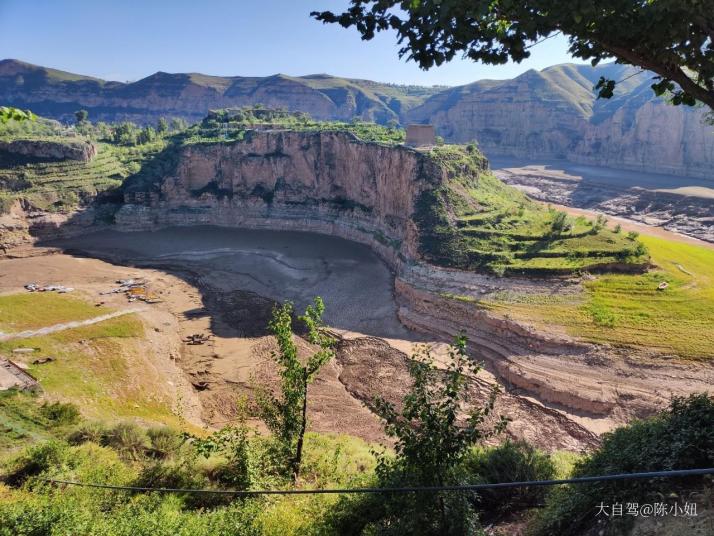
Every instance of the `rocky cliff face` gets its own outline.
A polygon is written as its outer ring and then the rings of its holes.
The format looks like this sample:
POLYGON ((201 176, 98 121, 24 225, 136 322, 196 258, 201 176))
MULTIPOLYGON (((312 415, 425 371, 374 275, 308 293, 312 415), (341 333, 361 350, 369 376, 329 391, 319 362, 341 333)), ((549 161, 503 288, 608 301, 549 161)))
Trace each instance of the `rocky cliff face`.
POLYGON ((189 145, 181 149, 174 173, 155 184, 127 184, 125 196, 125 204, 116 216, 118 225, 129 228, 163 225, 198 223, 307 230, 324 232, 370 244, 391 264, 418 257, 418 235, 412 217, 415 201, 424 189, 433 187, 445 180, 445 171, 422 153, 406 147, 366 143, 345 132, 248 131, 248 139, 241 142, 189 145))
POLYGON ((435 125, 439 134, 454 142, 477 141, 481 150, 489 156, 510 156, 522 158, 553 158, 610 167, 709 178, 714 179, 714 127, 705 124, 705 109, 670 106, 653 96, 649 86, 651 77, 645 72, 623 83, 619 94, 611 100, 597 100, 592 88, 600 75, 619 80, 637 73, 632 68, 614 65, 597 68, 586 66, 564 65, 549 68, 539 72, 530 71, 512 80, 479 82, 445 91, 430 98, 407 114, 407 120, 415 122, 428 122, 435 125))
POLYGON ((66 141, 56 142, 45 140, 16 140, 7 142, 0 140, 0 156, 4 156, 12 158, 18 157, 33 160, 50 160, 52 161, 71 160, 87 162, 93 158, 97 152, 97 148, 93 143, 86 141, 66 141))

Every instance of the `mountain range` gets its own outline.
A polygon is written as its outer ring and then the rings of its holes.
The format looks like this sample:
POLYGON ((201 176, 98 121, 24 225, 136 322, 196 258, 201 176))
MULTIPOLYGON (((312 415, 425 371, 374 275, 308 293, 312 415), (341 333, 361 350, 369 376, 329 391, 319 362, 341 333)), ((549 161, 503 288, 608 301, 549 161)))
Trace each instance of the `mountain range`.
POLYGON ((429 123, 435 125, 437 132, 450 142, 476 141, 487 156, 509 156, 527 159, 559 159, 617 168, 714 178, 714 128, 704 122, 705 109, 672 106, 654 95, 650 88, 652 74, 614 63, 598 66, 561 64, 538 71, 530 70, 509 80, 482 80, 459 87, 430 87, 397 85, 321 74, 297 77, 280 74, 266 77, 223 77, 192 73, 174 74, 159 72, 137 81, 126 83, 102 80, 8 59, 0 61, 0 104, 32 109, 37 114, 65 121, 73 121, 73 113, 80 108, 88 110, 92 120, 116 121, 129 120, 139 123, 152 123, 162 116, 199 120, 210 109, 260 104, 308 113, 317 120, 350 120, 355 117, 379 123, 429 123), (615 96, 610 100, 597 99, 593 88, 600 76, 620 81, 615 96))

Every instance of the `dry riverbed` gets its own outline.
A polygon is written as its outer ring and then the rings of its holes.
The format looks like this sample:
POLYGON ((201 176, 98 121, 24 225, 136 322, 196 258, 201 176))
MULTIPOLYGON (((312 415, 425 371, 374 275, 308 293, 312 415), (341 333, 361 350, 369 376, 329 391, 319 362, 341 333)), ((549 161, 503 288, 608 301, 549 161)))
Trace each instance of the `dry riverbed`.
MULTIPOLYGON (((172 399, 176 412, 194 424, 217 428, 235 420, 237 398, 252 395, 257 384, 276 385, 276 376, 271 354, 275 349, 274 341, 265 329, 275 302, 294 300, 299 310, 315 295, 321 295, 327 304, 326 321, 342 338, 337 348, 337 359, 325 367, 311 388, 310 416, 312 430, 353 434, 371 441, 384 440, 381 423, 372 410, 376 395, 397 403, 408 389, 407 362, 415 344, 431 344, 438 361, 443 362, 446 346, 442 339, 405 328, 398 318, 391 272, 368 248, 340 239, 302 233, 255 231, 211 228, 178 228, 152 232, 121 233, 104 231, 53 244, 64 249, 30 248, 22 258, 0 260, 0 293, 25 292, 22 287, 26 282, 57 283, 76 288, 75 294, 120 311, 136 306, 127 302, 125 294, 100 295, 119 279, 144 278, 161 301, 132 312, 146 325, 146 367, 151 369, 156 389, 172 399), (208 337, 202 344, 188 344, 193 334, 208 337)), ((506 435, 528 440, 548 450, 563 449, 578 451, 597 444, 597 435, 625 422, 629 413, 615 411, 606 415, 583 411, 552 402, 512 381, 499 398, 496 412, 512 419, 506 435)), ((468 382, 472 401, 484 400, 492 386, 499 383, 496 367, 490 366, 468 382)), ((568 393, 567 375, 544 373, 551 376, 549 388, 568 393)), ((592 378, 592 389, 605 382, 628 381, 613 369, 613 378, 592 378)), ((655 389, 644 372, 639 380, 643 389, 655 389)), ((299 340, 302 353, 310 352, 309 343, 299 340)))

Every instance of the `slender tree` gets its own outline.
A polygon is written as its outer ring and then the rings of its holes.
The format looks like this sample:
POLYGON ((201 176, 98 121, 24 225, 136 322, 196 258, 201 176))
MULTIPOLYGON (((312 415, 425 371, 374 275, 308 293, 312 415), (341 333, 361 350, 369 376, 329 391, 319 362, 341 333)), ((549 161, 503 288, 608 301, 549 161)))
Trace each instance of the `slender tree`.
POLYGON ((79 125, 85 123, 88 119, 89 114, 87 110, 82 109, 75 112, 75 116, 76 122, 79 125))
MULTIPOLYGON (((463 469, 464 460, 472 447, 501 432, 507 424, 507 418, 493 416, 494 406, 499 390, 495 386, 483 404, 474 403, 467 388, 468 378, 479 372, 479 367, 467 353, 467 339, 461 335, 450 348, 448 366, 445 370, 436 366, 428 346, 418 347, 408 367, 412 382, 399 408, 379 397, 376 401, 376 412, 383 418, 386 435, 394 439, 395 456, 382 452, 377 454, 376 473, 380 487, 424 487, 469 484, 468 475, 463 469)), ((346 536, 377 533, 441 536, 462 536, 479 533, 473 497, 466 493, 434 493, 387 494, 377 497, 346 497, 336 506, 331 522, 335 532, 346 536)))
MULTIPOLYGON (((657 73, 651 88, 658 94, 669 92, 672 103, 692 105, 698 100, 714 110, 714 6, 710 0, 525 0, 520 2, 511 0, 350 0, 350 7, 342 13, 313 12, 312 16, 326 23, 337 23, 344 27, 354 26, 365 40, 371 40, 378 31, 396 30, 401 47, 399 54, 415 61, 424 69, 450 61, 458 54, 488 64, 503 64, 509 61, 519 62, 529 57, 532 45, 559 33, 569 38, 569 51, 573 56, 591 61, 593 65, 610 58, 657 73)), ((617 81, 602 78, 596 87, 603 98, 611 97, 617 81)))
POLYGON ((160 117, 158 120, 156 130, 158 134, 162 136, 167 133, 169 129, 169 125, 165 117, 160 117))
POLYGON ((268 388, 258 388, 257 396, 258 414, 274 435, 282 457, 286 462, 294 482, 299 478, 303 453, 304 439, 308 424, 307 413, 309 385, 324 364, 334 357, 333 340, 325 331, 322 316, 324 312, 324 303, 320 297, 316 297, 299 319, 307 327, 307 340, 318 349, 303 364, 298 355, 298 349, 293 336, 292 318, 294 309, 293 304, 289 302, 274 310, 269 328, 277 340, 278 350, 271 355, 279 367, 280 382, 280 397, 276 397, 268 388))

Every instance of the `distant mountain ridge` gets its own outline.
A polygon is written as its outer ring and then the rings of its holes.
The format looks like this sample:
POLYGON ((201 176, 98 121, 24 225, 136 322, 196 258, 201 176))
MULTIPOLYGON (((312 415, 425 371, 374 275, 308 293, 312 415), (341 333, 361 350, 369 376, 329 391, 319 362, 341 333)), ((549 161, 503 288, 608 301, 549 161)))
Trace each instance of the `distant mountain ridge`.
POLYGON ((77 108, 88 109, 91 120, 154 122, 161 116, 180 116, 192 121, 201 119, 209 109, 260 104, 307 112, 317 120, 349 120, 355 117, 384 124, 391 122, 435 124, 438 133, 454 143, 475 140, 487 155, 529 158, 564 158, 577 162, 646 171, 714 178, 714 128, 703 122, 704 110, 671 106, 652 95, 650 74, 625 65, 609 64, 598 66, 562 64, 539 71, 530 70, 511 80, 484 80, 452 88, 390 85, 366 80, 340 78, 324 74, 295 77, 280 74, 266 77, 223 77, 192 73, 170 74, 161 71, 133 83, 111 82, 12 60, 1 60, 0 65, 0 103, 31 109, 40 115, 71 121, 77 108), (597 99, 593 87, 600 76, 622 81, 614 98, 607 100, 597 99))
POLYGON ((385 124, 391 120, 399 121, 400 115, 442 89, 417 86, 399 86, 368 81, 340 78, 322 74, 296 77, 281 74, 265 77, 223 77, 192 73, 174 74, 159 72, 132 83, 110 82, 38 66, 15 60, 1 60, 0 65, 0 102, 20 107, 28 107, 40 115, 65 120, 72 120, 73 112, 80 108, 88 109, 91 120, 130 120, 140 123, 154 122, 159 116, 179 116, 189 120, 198 120, 204 117, 209 109, 260 104, 267 106, 283 106, 292 111, 306 111, 319 120, 339 119, 348 120, 356 117, 385 124))

